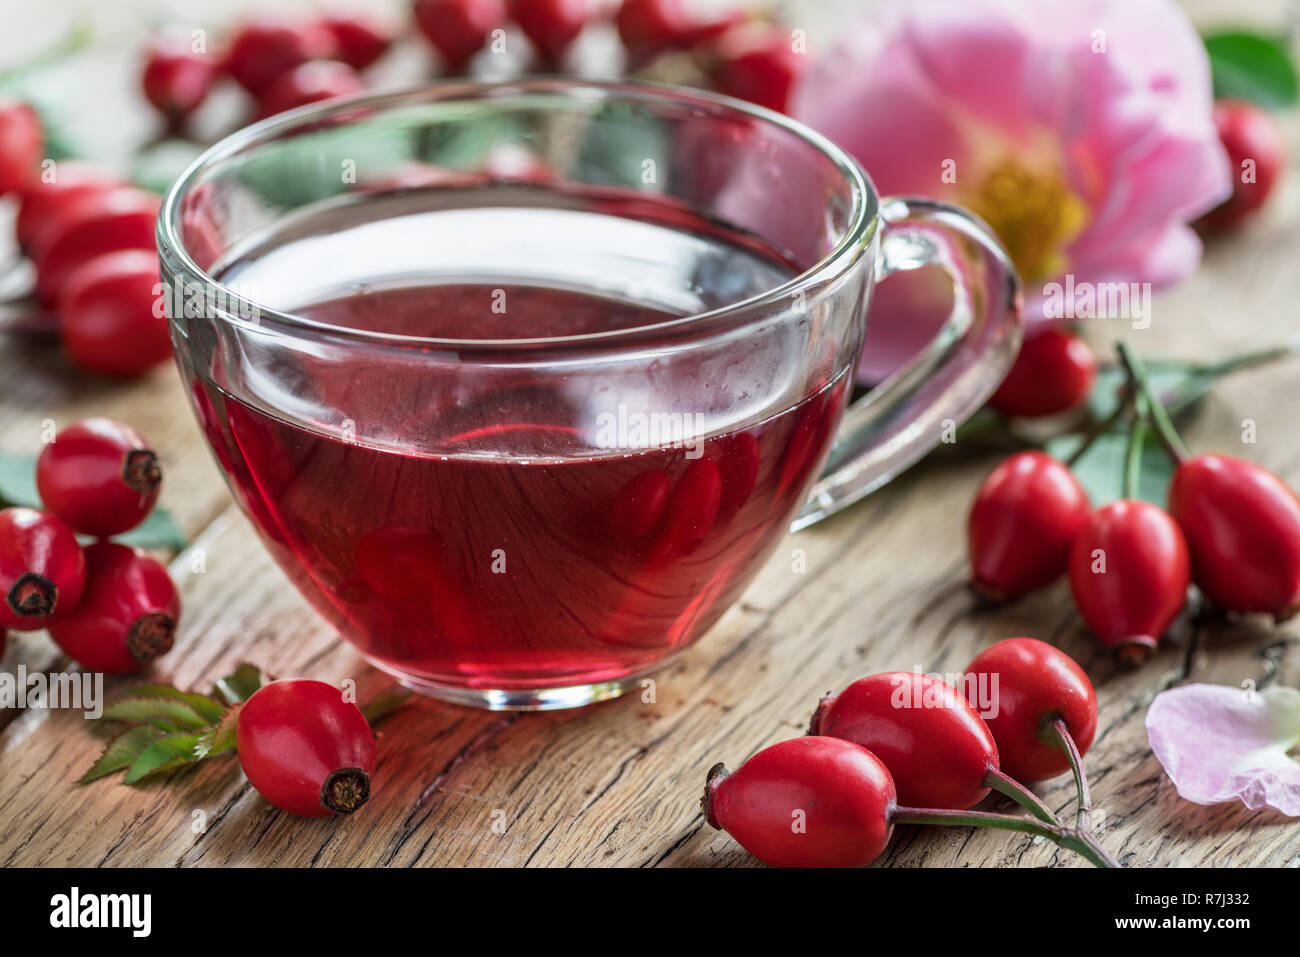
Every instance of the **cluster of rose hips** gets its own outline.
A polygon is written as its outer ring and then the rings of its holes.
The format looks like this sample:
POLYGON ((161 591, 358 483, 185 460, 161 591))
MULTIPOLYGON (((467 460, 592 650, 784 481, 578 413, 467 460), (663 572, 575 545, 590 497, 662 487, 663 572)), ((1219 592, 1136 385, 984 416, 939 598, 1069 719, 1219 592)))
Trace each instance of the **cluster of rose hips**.
POLYGON ((1194 582, 1209 601, 1225 611, 1268 614, 1281 621, 1300 609, 1300 498, 1277 476, 1252 462, 1220 454, 1190 455, 1150 388, 1136 358, 1121 346, 1121 355, 1130 370, 1129 392, 1139 407, 1135 430, 1148 415, 1177 464, 1167 495, 1168 511, 1130 496, 1094 510, 1085 491, 1066 464, 1036 450, 1017 454, 1000 464, 981 485, 969 514, 968 533, 973 588, 996 601, 1010 599, 1046 585, 1067 574, 1078 611, 1101 641, 1129 661, 1145 659, 1185 605, 1189 583, 1194 582))
POLYGON ((135 672, 171 648, 179 612, 179 596, 165 567, 142 550, 106 540, 138 526, 153 508, 160 490, 161 472, 157 456, 137 430, 111 420, 95 418, 80 421, 59 432, 37 460, 36 483, 45 510, 15 506, 0 511, 0 629, 27 631, 46 629, 59 647, 87 670, 110 673, 135 672), (97 539, 83 548, 77 534, 97 539))
POLYGON ((59 335, 70 358, 81 368, 110 376, 135 376, 172 355, 166 319, 160 307, 160 281, 154 234, 160 198, 156 195, 128 184, 122 179, 85 161, 41 161, 44 135, 39 120, 26 104, 0 101, 0 196, 12 193, 18 197, 19 209, 15 224, 17 244, 36 269, 35 295, 41 306, 55 314, 59 335))
POLYGON ((141 81, 145 97, 174 128, 183 124, 206 100, 220 79, 230 78, 256 99, 258 119, 318 101, 361 91, 366 85, 360 73, 380 58, 393 43, 393 34, 385 24, 359 13, 338 13, 301 21, 264 14, 237 27, 222 50, 209 49, 205 40, 197 44, 193 35, 183 32, 165 32, 153 38, 146 51, 141 81))
POLYGON ((1081 668, 1058 648, 1024 637, 1002 640, 977 655, 965 669, 965 687, 986 689, 990 702, 983 718, 962 693, 939 678, 914 672, 889 672, 868 676, 819 702, 807 736, 779 743, 756 753, 731 774, 720 764, 710 770, 701 807, 710 826, 726 831, 758 859, 775 866, 864 866, 883 853, 896 823, 994 827, 1036 834, 1079 852, 1101 866, 1115 865, 1088 832, 1091 801, 1081 762, 1096 733, 1097 705, 1094 688, 1081 668), (1066 827, 1025 784, 1047 779, 1071 769, 1075 773, 1080 807, 1075 828, 1066 827), (992 789, 1029 808, 1035 819, 972 810, 992 789))

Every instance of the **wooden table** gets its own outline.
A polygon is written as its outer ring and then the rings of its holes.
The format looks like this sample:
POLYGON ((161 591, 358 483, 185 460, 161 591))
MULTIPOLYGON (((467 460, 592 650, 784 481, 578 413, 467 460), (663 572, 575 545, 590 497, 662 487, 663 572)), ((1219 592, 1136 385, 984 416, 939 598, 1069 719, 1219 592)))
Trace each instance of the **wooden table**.
MULTIPOLYGON (((424 702, 396 713, 382 725, 373 800, 352 818, 304 821, 279 812, 258 796, 229 757, 135 788, 113 777, 82 788, 73 784, 98 754, 106 734, 74 712, 35 710, 0 714, 0 865, 440 865, 748 866, 755 862, 727 837, 704 826, 697 804, 706 770, 718 759, 734 765, 762 746, 802 733, 816 698, 858 676, 886 669, 958 670, 979 649, 1004 636, 1029 634, 1054 642, 1081 662, 1097 686, 1101 707, 1099 736, 1088 757, 1104 845, 1131 866, 1300 865, 1300 823, 1233 804, 1205 809, 1181 801, 1147 746, 1143 715, 1156 692, 1186 681, 1300 683, 1297 625, 1200 626, 1136 672, 1118 671, 1081 624, 1063 584, 997 610, 979 607, 964 587, 964 515, 975 487, 997 456, 950 456, 924 464, 847 512, 784 541, 740 603, 698 644, 657 679, 654 702, 635 695, 573 713, 487 713, 424 702), (807 552, 806 573, 791 572, 793 549, 807 552)), ((312 613, 271 561, 222 485, 170 366, 125 386, 75 372, 50 344, 0 338, 0 448, 36 453, 46 418, 61 425, 94 413, 134 423, 158 445, 168 468, 163 499, 192 541, 171 563, 185 606, 176 649, 155 667, 152 677, 204 690, 241 660, 251 660, 275 675, 357 680, 362 700, 387 683, 312 613)), ((1088 328, 1098 348, 1124 333, 1146 354, 1211 358, 1276 342, 1297 331, 1300 178, 1294 177, 1262 221, 1209 249, 1202 270, 1176 290, 1158 297, 1149 331, 1096 322, 1088 328)), ((1236 377, 1219 386, 1188 437, 1196 447, 1246 454, 1300 486, 1300 391, 1294 362, 1236 377), (1259 444, 1241 448, 1240 422, 1255 420, 1259 444)), ((1081 866, 1080 858, 1015 835, 902 827, 878 866, 1081 866)), ((118 132, 148 131, 119 45, 87 55, 122 86, 118 132)), ((41 633, 12 636, 3 669, 66 669, 49 641, 41 633)), ((1074 791, 1067 775, 1039 788, 1054 809, 1069 808, 1074 791)), ((5 35, 4 54, 35 38, 21 27, 5 35)))

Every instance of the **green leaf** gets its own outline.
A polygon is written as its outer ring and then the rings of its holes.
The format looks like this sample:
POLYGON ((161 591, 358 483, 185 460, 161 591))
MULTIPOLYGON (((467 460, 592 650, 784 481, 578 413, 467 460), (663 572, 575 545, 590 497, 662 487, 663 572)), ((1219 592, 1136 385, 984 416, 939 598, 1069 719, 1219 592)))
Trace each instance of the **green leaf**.
POLYGON ((1209 56, 1216 97, 1231 97, 1249 100, 1270 109, 1285 108, 1296 103, 1300 90, 1295 67, 1284 41, 1275 37, 1235 30, 1210 34, 1203 39, 1209 56))
POLYGON ((196 748, 196 755, 201 760, 236 748, 237 723, 243 706, 242 702, 230 707, 215 725, 203 732, 196 748))
POLYGON ((139 725, 127 729, 112 739, 101 755, 88 772, 79 779, 78 784, 85 784, 130 766, 148 747, 162 735, 161 731, 151 725, 139 725))
POLYGON ((120 700, 143 698, 170 698, 186 703, 201 717, 208 723, 219 721, 222 716, 224 709, 220 702, 206 695, 181 691, 173 686, 164 684, 138 686, 129 690, 122 695, 120 700))
POLYGON ((40 501, 35 482, 35 457, 0 452, 0 505, 8 506, 13 505, 32 507, 40 507, 40 501))
POLYGON ((161 194, 166 192, 174 182, 205 149, 202 145, 185 140, 169 139, 158 143, 137 154, 132 160, 130 174, 133 181, 142 188, 161 194))
POLYGON ((188 544, 186 536, 172 515, 164 509, 155 508, 140 526, 113 538, 117 542, 143 548, 177 551, 183 550, 188 544))
MULTIPOLYGON (((1128 439, 1126 429, 1117 429, 1098 437, 1083 457, 1072 466, 1073 472, 1088 493, 1094 508, 1122 498, 1125 453, 1128 439)), ((1155 436, 1148 432, 1143 448, 1138 497, 1163 507, 1175 467, 1155 436)), ((1050 439, 1044 449, 1050 455, 1064 460, 1078 445, 1078 436, 1066 435, 1050 439)))
POLYGON ((410 689, 398 684, 393 683, 383 689, 367 704, 361 709, 368 722, 372 727, 391 713, 397 710, 411 702, 413 694, 410 689))
POLYGON ((210 721, 205 719, 189 704, 184 701, 169 697, 136 697, 120 700, 105 708, 102 717, 106 720, 134 722, 163 721, 180 728, 201 729, 209 725, 210 721))
POLYGON ((135 783, 147 776, 166 770, 196 762, 196 749, 200 736, 193 733, 181 733, 164 735, 152 743, 131 762, 124 779, 127 784, 135 783))
POLYGON ((245 701, 263 685, 264 677, 260 670, 254 665, 243 663, 230 675, 218 680, 214 692, 231 705, 245 701))

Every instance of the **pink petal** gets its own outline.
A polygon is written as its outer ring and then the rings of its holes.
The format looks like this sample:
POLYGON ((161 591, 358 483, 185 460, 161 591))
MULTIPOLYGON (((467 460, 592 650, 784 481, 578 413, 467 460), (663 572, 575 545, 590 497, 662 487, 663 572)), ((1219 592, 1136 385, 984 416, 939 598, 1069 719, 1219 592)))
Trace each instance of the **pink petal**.
POLYGON ((1204 684, 1193 684, 1161 692, 1150 705, 1146 721, 1151 748, 1182 797, 1196 804, 1209 805, 1239 800, 1250 809, 1270 807, 1290 816, 1300 816, 1300 763, 1286 754, 1300 743, 1300 690, 1276 686, 1261 692, 1204 684))

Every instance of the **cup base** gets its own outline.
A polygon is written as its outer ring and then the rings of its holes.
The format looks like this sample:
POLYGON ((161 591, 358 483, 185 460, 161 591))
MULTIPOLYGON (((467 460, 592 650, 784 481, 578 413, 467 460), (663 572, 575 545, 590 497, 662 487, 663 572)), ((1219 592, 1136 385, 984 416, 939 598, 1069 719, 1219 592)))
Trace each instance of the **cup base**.
POLYGON ((671 655, 650 666, 614 680, 571 685, 510 690, 474 688, 443 683, 424 677, 407 674, 387 663, 367 658, 373 666, 397 679, 402 685, 420 694, 447 703, 493 711, 549 711, 576 708, 616 698, 630 691, 638 690, 646 677, 661 670, 676 660, 680 655, 671 655))

